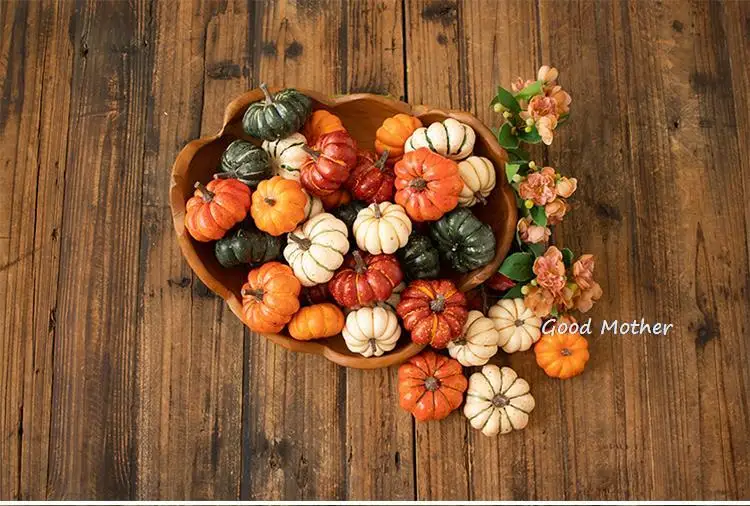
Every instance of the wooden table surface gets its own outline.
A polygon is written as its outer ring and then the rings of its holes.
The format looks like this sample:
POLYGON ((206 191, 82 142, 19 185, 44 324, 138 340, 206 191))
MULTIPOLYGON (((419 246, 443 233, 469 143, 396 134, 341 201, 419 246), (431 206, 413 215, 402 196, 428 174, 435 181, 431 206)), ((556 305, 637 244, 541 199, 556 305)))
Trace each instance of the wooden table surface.
POLYGON ((502 1, 247 2, 239 1, 122 2, 0 1, 0 187, 0 330, 0 498, 179 499, 750 499, 750 311, 750 71, 750 2, 691 1, 627 2, 502 1), (574 210, 557 232, 559 244, 598 255, 597 274, 606 294, 590 314, 596 324, 604 319, 660 321, 676 325, 668 336, 590 336, 592 359, 584 375, 563 383, 546 377, 528 352, 500 358, 530 381, 538 405, 526 430, 490 440, 472 429, 458 413, 441 422, 416 425, 396 404, 396 369, 363 372, 336 367, 320 357, 292 354, 253 335, 192 274, 177 248, 167 198, 171 163, 186 141, 217 131, 225 103, 261 82, 310 88, 333 94, 367 91, 474 113, 490 125, 498 122, 488 106, 496 85, 520 75, 531 77, 540 63, 554 63, 573 98, 572 118, 540 160, 580 179, 574 210))

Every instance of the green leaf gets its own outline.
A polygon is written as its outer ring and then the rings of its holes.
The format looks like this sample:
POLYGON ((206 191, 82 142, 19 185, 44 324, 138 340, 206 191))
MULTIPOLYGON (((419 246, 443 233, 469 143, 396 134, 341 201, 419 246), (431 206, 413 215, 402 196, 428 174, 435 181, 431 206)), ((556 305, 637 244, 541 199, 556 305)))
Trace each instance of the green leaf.
POLYGON ((523 164, 516 162, 510 162, 506 164, 506 176, 509 183, 512 183, 513 178, 519 171, 523 164))
POLYGON ((531 132, 527 132, 523 129, 518 130, 518 137, 520 140, 529 144, 538 144, 542 140, 540 135, 535 125, 531 127, 531 132))
POLYGON ((502 297, 503 299, 507 299, 522 298, 523 296, 521 289, 522 291, 522 285, 518 284, 520 285, 516 285, 508 290, 502 297))
POLYGON ((525 246, 531 251, 535 258, 537 258, 543 255, 546 249, 545 245, 541 243, 536 243, 538 244, 526 244, 525 246))
POLYGON ((559 314, 557 306, 553 306, 550 311, 550 315, 554 317, 557 317, 559 314))
POLYGON ((511 161, 515 162, 519 161, 524 162, 528 162, 531 158, 528 152, 519 147, 519 148, 515 149, 507 150, 510 157, 511 161))
POLYGON ((535 206, 530 209, 530 214, 535 224, 540 225, 538 226, 546 227, 547 223, 547 218, 545 208, 542 206, 535 206))
POLYGON ((516 114, 521 111, 521 107, 515 97, 507 90, 503 88, 498 86, 497 93, 490 105, 493 106, 498 103, 499 103, 507 109, 514 114, 516 114))
POLYGON ((570 268, 571 267, 573 262, 574 254, 571 250, 567 248, 563 248, 561 252, 562 254, 564 264, 566 268, 570 268))
POLYGON ((514 95, 517 100, 528 100, 534 96, 539 95, 542 91, 543 81, 540 80, 528 85, 519 92, 514 95))
POLYGON ((533 276, 532 266, 533 268, 534 257, 531 253, 519 252, 508 256, 500 267, 499 272, 514 281, 523 282, 530 280, 533 276))
POLYGON ((501 128, 497 136, 498 141, 501 146, 506 149, 514 149, 518 148, 519 142, 518 137, 511 132, 512 127, 509 123, 505 123, 501 128))

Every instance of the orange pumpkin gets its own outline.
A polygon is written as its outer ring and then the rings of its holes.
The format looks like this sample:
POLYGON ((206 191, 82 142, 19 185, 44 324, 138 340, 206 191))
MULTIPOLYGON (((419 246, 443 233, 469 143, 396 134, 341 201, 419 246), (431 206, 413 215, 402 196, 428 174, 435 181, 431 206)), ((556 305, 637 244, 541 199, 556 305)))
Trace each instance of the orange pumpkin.
POLYGON ((323 206, 326 211, 339 207, 348 203, 352 200, 351 194, 347 191, 343 189, 339 189, 328 195, 320 197, 323 206))
POLYGON ((410 218, 415 221, 433 221, 438 219, 458 205, 458 197, 464 184, 459 174, 457 164, 453 161, 435 153, 426 148, 421 148, 405 154, 401 160, 394 166, 396 191, 395 202, 403 206, 410 218))
POLYGON ((298 181, 275 176, 270 179, 261 181, 252 196, 251 214, 257 228, 274 236, 278 236, 285 233, 293 231, 305 218, 305 209, 308 198, 298 181))
POLYGON ((338 131, 346 131, 340 118, 326 110, 320 110, 314 111, 303 127, 302 133, 306 139, 308 145, 312 146, 317 143, 321 136, 338 131))
POLYGON ((589 358, 588 341, 579 333, 560 333, 556 331, 552 333, 543 335, 534 347, 537 364, 543 369, 548 376, 561 379, 567 379, 582 373, 589 358))
POLYGON ((401 113, 385 119, 383 123, 376 132, 375 147, 376 151, 379 155, 388 150, 388 162, 392 164, 401 159, 404 153, 404 145, 408 139, 416 129, 423 126, 420 120, 416 117, 401 113))
POLYGON ((452 411, 459 407, 463 400, 463 395, 467 388, 468 382, 462 371, 462 367, 458 361, 428 350, 412 358, 400 367, 398 373, 399 397, 399 403, 402 408, 412 413, 416 420, 423 421, 444 419, 452 411))
POLYGON ((206 186, 196 181, 194 194, 186 204, 185 227, 193 238, 201 242, 206 242, 221 239, 228 230, 245 218, 250 207, 251 201, 251 191, 248 186, 236 179, 226 179, 222 180, 212 180, 206 186))
POLYGON ((268 262, 260 267, 252 270, 248 274, 247 281, 243 286, 241 292, 243 299, 243 312, 247 325, 256 332, 277 333, 290 321, 300 306, 298 297, 302 286, 289 266, 276 262, 268 262))
POLYGON ((335 305, 331 303, 322 303, 301 308, 294 316, 289 323, 288 328, 290 334, 294 339, 301 340, 309 340, 323 338, 333 336, 341 332, 344 326, 344 316, 341 310, 335 305))

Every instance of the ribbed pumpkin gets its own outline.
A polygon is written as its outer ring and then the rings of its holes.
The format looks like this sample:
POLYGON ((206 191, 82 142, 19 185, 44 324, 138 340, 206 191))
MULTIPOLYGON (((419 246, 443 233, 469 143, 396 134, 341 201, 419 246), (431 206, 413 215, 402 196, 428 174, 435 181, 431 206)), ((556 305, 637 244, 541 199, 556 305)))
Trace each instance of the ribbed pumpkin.
POLYGON ((383 123, 376 132, 375 147, 376 153, 380 155, 387 151, 388 153, 388 162, 391 166, 403 156, 405 143, 416 129, 422 127, 421 121, 416 117, 401 113, 385 119, 383 123))
POLYGON ((445 213, 455 208, 458 202, 458 197, 463 187, 463 182, 459 175, 456 163, 425 148, 422 148, 405 154, 401 160, 394 166, 396 192, 394 201, 404 207, 410 218, 416 221, 433 221, 439 219, 445 213))
POLYGON ((548 376, 561 379, 567 379, 582 373, 589 358, 588 341, 579 333, 560 332, 556 330, 552 333, 543 335, 534 347, 534 351, 537 363, 545 372, 548 376))
POLYGON ((388 151, 383 152, 378 160, 373 154, 367 151, 360 151, 356 165, 350 174, 346 184, 355 198, 370 203, 377 203, 385 201, 391 201, 394 194, 394 184, 395 176, 392 169, 386 165, 388 151))
POLYGON ((251 213, 256 226, 261 230, 275 236, 294 230, 299 223, 304 220, 306 207, 308 203, 308 197, 297 181, 282 178, 278 175, 272 178, 261 182, 253 196, 251 213))
POLYGON ((304 341, 329 337, 336 335, 341 332, 344 325, 344 316, 341 310, 335 305, 331 303, 323 303, 301 308, 293 317, 288 325, 288 329, 291 336, 295 339, 304 341))
POLYGON ((245 219, 251 204, 251 189, 237 179, 227 179, 225 180, 213 180, 206 185, 196 182, 194 195, 186 202, 185 226, 190 235, 198 241, 203 242, 220 239, 235 225, 245 219))
POLYGON ((272 236, 259 230, 247 220, 240 227, 215 243, 215 255, 220 264, 225 267, 231 267, 242 264, 259 264, 279 258, 284 242, 282 238, 272 236))
POLYGON ((342 264, 349 247, 346 225, 329 213, 321 213, 306 222, 288 235, 288 242, 282 253, 304 287, 322 283, 327 283, 342 264))
POLYGON ((300 181, 305 188, 314 195, 321 197, 328 195, 341 187, 347 180, 350 172, 356 163, 357 157, 357 149, 355 140, 345 131, 338 131, 322 136, 313 148, 306 148, 310 157, 301 167, 300 181))
POLYGON ((272 169, 269 155, 262 149, 249 142, 240 139, 236 139, 225 150, 222 155, 220 163, 220 168, 221 172, 214 174, 215 179, 235 178, 253 188, 257 187, 259 182, 272 176, 272 169))
POLYGON ((278 262, 268 262, 248 273, 247 281, 243 286, 241 292, 243 299, 243 314, 248 327, 257 332, 277 333, 282 330, 286 324, 299 309, 299 302, 298 298, 301 287, 300 283, 294 275, 290 267, 278 262))
POLYGON ((473 149, 476 137, 474 130, 469 126, 452 118, 448 118, 441 122, 435 122, 426 127, 416 129, 406 142, 404 148, 407 153, 421 148, 428 148, 437 153, 453 160, 461 160, 470 155, 473 149))
POLYGON ((310 98, 294 89, 285 89, 272 96, 269 92, 265 83, 261 83, 260 87, 266 99, 249 105, 242 122, 244 131, 250 136, 269 141, 283 138, 299 130, 310 115, 312 110, 312 102, 310 98))
POLYGON ((345 261, 342 267, 327 284, 331 294, 340 305, 350 309, 369 305, 375 302, 388 300, 395 286, 401 282, 403 275, 395 257, 391 255, 377 255, 363 254, 355 250, 345 261))
POLYGON ((431 278, 435 278, 439 275, 440 267, 439 254, 429 238, 420 234, 412 233, 406 245, 397 252, 401 265, 405 275, 409 280, 431 278))
POLYGON ((324 135, 338 131, 346 131, 339 117, 324 109, 320 109, 313 112, 305 124, 302 132, 309 144, 313 145, 317 143, 320 138, 324 135))
POLYGON ((458 208, 431 224, 430 231, 431 236, 437 248, 451 266, 457 271, 463 273, 483 266, 490 262, 495 254, 496 240, 491 228, 486 224, 477 219, 468 208, 458 208))
POLYGON ((450 280, 416 280, 409 284, 401 295, 401 299, 397 307, 397 313, 402 319, 406 330, 410 331, 412 340, 418 344, 428 344, 437 349, 445 348, 450 341, 460 336, 468 315, 465 297, 450 280))
POLYGON ((426 350, 399 367, 398 375, 399 403, 402 408, 412 413, 417 421, 440 420, 446 418, 450 413, 461 405, 468 383, 461 366, 456 360, 437 354, 430 350, 426 350))
POLYGON ((298 181, 300 178, 300 171, 302 166, 309 156, 305 150, 307 142, 304 136, 298 133, 292 133, 291 135, 274 141, 264 141, 262 144, 262 149, 267 152, 270 158, 273 174, 278 175, 286 179, 293 179, 298 181))

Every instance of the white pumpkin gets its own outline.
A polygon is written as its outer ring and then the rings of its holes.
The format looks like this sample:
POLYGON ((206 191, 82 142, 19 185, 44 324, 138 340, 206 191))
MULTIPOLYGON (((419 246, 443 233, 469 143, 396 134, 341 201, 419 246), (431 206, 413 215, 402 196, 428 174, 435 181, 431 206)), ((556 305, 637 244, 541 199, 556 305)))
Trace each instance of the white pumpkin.
POLYGON ((405 212, 404 208, 400 205, 387 202, 371 204, 359 212, 353 224, 353 231, 358 248, 373 254, 391 254, 406 245, 412 229, 412 224, 405 212))
POLYGON ((541 318, 535 316, 533 312, 525 306, 523 297, 513 299, 501 299, 489 309, 488 316, 493 320, 495 327, 499 334, 498 345, 507 353, 511 353, 528 350, 541 336, 541 318))
POLYGON ((462 160, 471 154, 476 140, 476 134, 471 127, 452 118, 448 118, 442 122, 435 122, 426 127, 422 127, 415 130, 405 143, 405 151, 409 152, 424 147, 453 160, 462 160))
POLYGON ((463 328, 462 336, 457 340, 449 342, 447 346, 450 356, 457 360, 462 365, 467 367, 484 365, 497 353, 499 336, 492 320, 485 317, 480 311, 470 310, 467 320, 463 328))
POLYGON ((303 286, 311 286, 328 282, 333 276, 336 270, 340 267, 349 248, 348 233, 345 223, 328 213, 321 213, 307 221, 287 236, 288 243, 283 252, 284 257, 303 286))
POLYGON ((474 205, 478 202, 485 203, 487 198, 496 185, 496 171, 494 166, 490 160, 484 157, 478 156, 471 156, 468 158, 458 163, 459 174, 464 184, 458 198, 459 205, 465 207, 470 207, 474 205))
POLYGON ((301 166, 310 155, 303 149, 306 144, 306 138, 300 133, 294 133, 289 136, 275 141, 263 141, 262 148, 269 154, 274 172, 274 175, 279 175, 286 179, 299 180, 301 166))
POLYGON ((380 356, 394 348, 401 334, 401 329, 395 312, 389 308, 377 306, 375 307, 365 307, 349 313, 346 318, 346 322, 342 332, 346 344, 349 350, 367 357, 380 356))
POLYGON ((525 428, 528 423, 530 412, 535 408, 535 400, 529 392, 529 384, 523 379, 518 377, 515 371, 508 367, 499 368, 495 365, 485 365, 481 371, 471 375, 469 382, 464 409, 464 413, 474 428, 480 430, 485 436, 493 436, 499 433, 504 434, 525 428))
POLYGON ((324 208, 322 202, 318 197, 310 195, 307 191, 303 190, 307 197, 307 202, 304 210, 305 214, 305 221, 324 212, 324 208))

